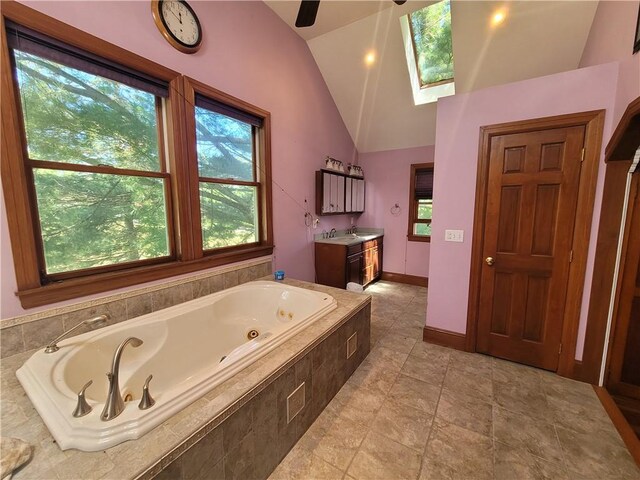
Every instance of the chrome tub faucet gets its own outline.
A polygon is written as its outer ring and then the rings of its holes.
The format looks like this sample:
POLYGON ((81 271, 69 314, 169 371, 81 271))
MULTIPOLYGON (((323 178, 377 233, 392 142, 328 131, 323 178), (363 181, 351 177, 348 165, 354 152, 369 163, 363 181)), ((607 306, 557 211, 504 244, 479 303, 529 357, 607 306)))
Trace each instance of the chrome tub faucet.
POLYGON ((121 357, 124 349, 130 342, 133 347, 139 347, 144 343, 141 339, 134 337, 129 337, 120 344, 116 350, 113 358, 111 370, 107 375, 109 382, 109 388, 106 402, 101 415, 101 421, 108 421, 118 416, 124 409, 124 401, 120 392, 119 383, 119 370, 121 357))

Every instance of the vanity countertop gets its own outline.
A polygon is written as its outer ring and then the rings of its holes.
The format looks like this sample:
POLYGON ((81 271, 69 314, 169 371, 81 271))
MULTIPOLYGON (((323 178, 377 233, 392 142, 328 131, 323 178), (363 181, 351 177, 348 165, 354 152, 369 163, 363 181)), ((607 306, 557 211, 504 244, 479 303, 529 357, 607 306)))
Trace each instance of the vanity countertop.
POLYGON ((315 235, 314 239, 316 243, 324 243, 350 246, 384 236, 384 229, 366 228, 358 228, 357 234, 351 234, 344 230, 340 230, 336 232, 336 236, 331 238, 322 238, 322 234, 315 235))

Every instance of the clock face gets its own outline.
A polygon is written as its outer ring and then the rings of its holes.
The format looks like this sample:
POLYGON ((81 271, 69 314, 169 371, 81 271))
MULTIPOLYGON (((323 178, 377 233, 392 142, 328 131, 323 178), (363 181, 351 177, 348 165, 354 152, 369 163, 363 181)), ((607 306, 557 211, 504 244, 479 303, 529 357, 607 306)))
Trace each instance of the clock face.
POLYGON ((176 48, 186 53, 193 53, 199 48, 202 38, 202 30, 198 19, 192 8, 183 0, 160 0, 152 3, 152 7, 157 26, 169 42, 176 48))

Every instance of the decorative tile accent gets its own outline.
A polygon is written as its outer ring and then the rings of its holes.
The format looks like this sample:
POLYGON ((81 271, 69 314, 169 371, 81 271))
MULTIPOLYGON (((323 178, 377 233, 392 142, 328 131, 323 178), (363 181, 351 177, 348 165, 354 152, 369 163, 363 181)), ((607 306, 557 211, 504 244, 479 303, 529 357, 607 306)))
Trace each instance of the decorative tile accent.
MULTIPOLYGON (((352 367, 345 361, 346 339, 356 331, 361 332, 361 344, 352 358, 360 364, 368 352, 367 325, 370 321, 370 310, 367 304, 345 323, 270 383, 260 392, 171 463, 163 465, 164 470, 157 473, 156 479, 182 480, 220 478, 227 480, 240 479, 266 479, 307 430, 314 419, 312 405, 315 398, 321 398, 323 403, 328 403, 333 396, 332 389, 334 384, 338 390, 349 377, 345 372, 352 367), (299 393, 304 403, 293 418, 288 415, 290 398, 299 393), (222 456, 224 471, 218 467, 218 461, 222 456), (341 366, 342 373, 331 368, 341 366), (317 368, 312 367, 315 360, 317 368)), ((323 432, 325 450, 318 456, 330 464, 342 469, 346 468, 366 433, 366 428, 358 422, 340 419, 335 413, 327 412, 322 418, 326 419, 325 427, 315 429, 323 432)), ((312 470, 316 467, 306 458, 305 465, 312 470)), ((320 465, 326 465, 319 460, 315 460, 320 465)))

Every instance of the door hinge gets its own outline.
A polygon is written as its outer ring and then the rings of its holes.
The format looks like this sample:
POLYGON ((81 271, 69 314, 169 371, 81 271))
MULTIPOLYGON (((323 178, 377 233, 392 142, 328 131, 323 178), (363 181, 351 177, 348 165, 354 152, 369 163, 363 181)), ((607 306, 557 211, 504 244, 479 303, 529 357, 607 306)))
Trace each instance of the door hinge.
POLYGON ((559 348, 558 354, 561 354, 562 352, 562 343, 561 345, 560 343, 559 348))
POLYGON ((574 255, 574 253, 572 249, 570 252, 569 259, 569 263, 572 263, 574 255))
POLYGON ((585 156, 585 148, 583 147, 581 151, 581 163, 584 162, 585 156))

